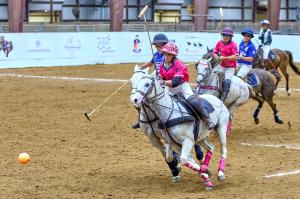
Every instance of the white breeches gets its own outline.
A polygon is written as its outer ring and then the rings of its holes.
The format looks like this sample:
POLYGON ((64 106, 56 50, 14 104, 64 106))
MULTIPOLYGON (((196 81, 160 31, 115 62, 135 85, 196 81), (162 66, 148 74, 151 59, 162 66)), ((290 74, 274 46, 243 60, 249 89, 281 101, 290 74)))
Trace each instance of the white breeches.
POLYGON ((237 75, 235 76, 241 77, 243 79, 247 76, 250 71, 251 71, 252 67, 253 66, 249 65, 241 63, 242 64, 238 64, 238 70, 239 68, 237 75))
POLYGON ((268 58, 271 48, 271 46, 269 45, 264 45, 263 47, 262 45, 263 53, 263 59, 270 59, 268 58))
POLYGON ((225 76, 225 79, 230 79, 231 81, 231 79, 235 74, 235 69, 233 68, 227 68, 223 67, 220 65, 216 66, 213 70, 213 72, 219 73, 220 72, 224 72, 225 76))
POLYGON ((176 95, 181 94, 183 95, 185 99, 189 98, 190 96, 194 94, 190 86, 187 82, 185 82, 180 85, 176 87, 172 88, 167 87, 167 89, 170 95, 176 95))

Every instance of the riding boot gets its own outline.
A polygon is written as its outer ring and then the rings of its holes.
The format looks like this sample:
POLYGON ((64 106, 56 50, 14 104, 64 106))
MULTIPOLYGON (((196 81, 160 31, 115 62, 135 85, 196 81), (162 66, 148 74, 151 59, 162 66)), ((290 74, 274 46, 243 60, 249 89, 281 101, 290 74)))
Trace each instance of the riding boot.
POLYGON ((207 111, 203 106, 198 107, 201 109, 201 113, 203 118, 206 122, 208 127, 208 130, 211 130, 215 128, 215 124, 214 123, 211 119, 208 112, 207 111))
POLYGON ((223 82, 223 90, 221 94, 220 100, 224 103, 230 90, 230 88, 231 80, 227 79, 226 78, 223 82))

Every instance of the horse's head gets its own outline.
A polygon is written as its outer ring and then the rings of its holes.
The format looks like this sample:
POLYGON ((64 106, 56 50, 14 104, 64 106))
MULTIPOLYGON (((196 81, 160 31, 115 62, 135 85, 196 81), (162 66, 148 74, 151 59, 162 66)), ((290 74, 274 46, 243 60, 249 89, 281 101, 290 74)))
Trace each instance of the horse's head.
POLYGON ((213 49, 209 49, 207 46, 207 53, 202 56, 202 59, 201 59, 196 67, 197 71, 197 83, 199 83, 199 84, 204 81, 211 75, 214 66, 218 65, 218 60, 213 57, 213 49))
POLYGON ((201 59, 196 67, 197 71, 197 83, 200 84, 205 81, 206 81, 208 77, 212 74, 212 68, 211 63, 212 57, 211 57, 207 59, 201 59))
POLYGON ((144 69, 140 69, 140 68, 137 64, 134 69, 133 76, 132 74, 131 81, 131 85, 132 87, 131 94, 134 94, 136 91, 139 81, 146 75, 148 75, 149 68, 144 69))
POLYGON ((145 75, 145 76, 141 78, 138 84, 136 91, 132 96, 131 98, 131 102, 136 108, 140 108, 144 103, 148 104, 156 100, 158 98, 155 98, 165 92, 164 91, 163 89, 155 79, 149 75, 145 75))
POLYGON ((264 61, 263 56, 264 52, 262 46, 259 46, 256 53, 255 59, 256 63, 255 61, 254 65, 260 64, 258 65, 264 65, 263 62, 264 61))

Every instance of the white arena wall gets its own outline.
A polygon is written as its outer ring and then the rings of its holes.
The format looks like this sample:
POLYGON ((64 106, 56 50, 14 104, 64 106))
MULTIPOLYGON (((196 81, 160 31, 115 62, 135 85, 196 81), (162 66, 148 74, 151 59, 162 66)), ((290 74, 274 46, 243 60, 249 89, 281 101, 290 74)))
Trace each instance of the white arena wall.
MULTIPOLYGON (((6 33, 0 35, 13 42, 14 48, 8 58, 5 57, 3 52, 0 52, 0 68, 36 67, 43 66, 61 66, 74 65, 97 64, 137 63, 145 62, 151 58, 151 49, 149 43, 147 32, 79 32, 77 33, 6 33)), ((174 40, 179 45, 179 58, 186 62, 196 62, 202 54, 206 52, 207 47, 212 48, 220 38, 220 34, 216 33, 173 33, 167 32, 166 34, 170 40, 174 40)), ((299 36, 293 35, 273 35, 273 39, 272 48, 278 48, 291 51, 294 57, 294 61, 300 62, 300 41, 299 36)), ((233 40, 240 43, 242 36, 236 33, 233 40)), ((157 33, 150 33, 151 39, 157 33)), ((254 43, 257 47, 258 43, 253 40, 254 43)), ((257 41, 257 35, 255 37, 257 41)))

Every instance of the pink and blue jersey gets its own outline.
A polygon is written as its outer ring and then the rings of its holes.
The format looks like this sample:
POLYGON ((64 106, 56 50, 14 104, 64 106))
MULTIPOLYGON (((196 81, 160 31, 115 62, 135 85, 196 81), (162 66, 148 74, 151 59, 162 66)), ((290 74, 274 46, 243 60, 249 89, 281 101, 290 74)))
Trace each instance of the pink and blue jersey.
POLYGON ((168 68, 166 68, 164 62, 160 65, 160 74, 162 78, 162 79, 167 80, 171 80, 176 77, 180 77, 181 83, 188 82, 189 80, 188 68, 186 66, 183 62, 176 58, 173 64, 173 65, 168 68))
MULTIPOLYGON (((230 43, 226 44, 221 40, 219 40, 215 47, 213 51, 214 54, 216 54, 220 53, 221 56, 227 56, 236 55, 240 54, 238 52, 237 44, 235 42, 231 41, 230 43)), ((229 60, 225 60, 221 62, 220 65, 226 68, 236 68, 236 61, 229 60)))

